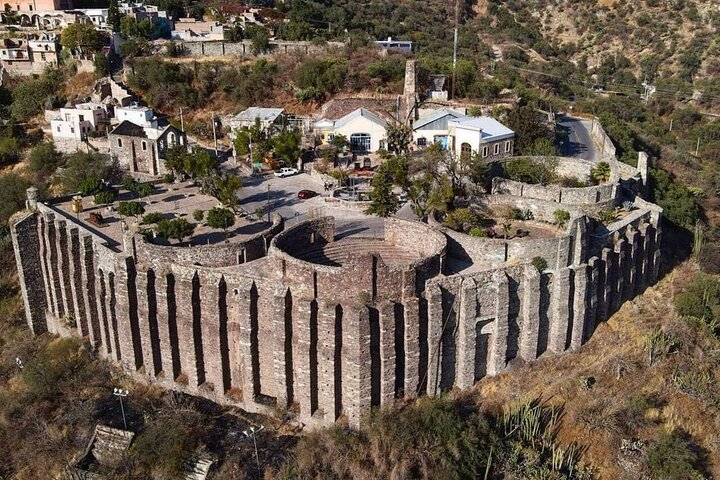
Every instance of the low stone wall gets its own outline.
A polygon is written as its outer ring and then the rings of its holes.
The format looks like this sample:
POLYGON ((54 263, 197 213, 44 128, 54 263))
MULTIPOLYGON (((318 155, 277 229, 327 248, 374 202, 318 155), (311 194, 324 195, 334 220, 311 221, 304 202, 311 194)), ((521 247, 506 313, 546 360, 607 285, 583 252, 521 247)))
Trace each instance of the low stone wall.
POLYGON ((283 230, 283 218, 276 214, 272 214, 273 223, 269 228, 244 240, 210 245, 202 245, 186 247, 161 245, 153 244, 138 234, 132 238, 135 245, 135 257, 137 262, 152 265, 156 268, 166 265, 175 264, 189 266, 222 267, 245 263, 262 257, 266 255, 272 238, 283 230))
MULTIPOLYGON (((561 268, 570 265, 578 258, 584 256, 585 226, 587 219, 583 216, 573 216, 568 224, 567 230, 555 237, 547 238, 525 238, 507 239, 475 237, 447 228, 437 221, 434 215, 429 215, 428 222, 431 226, 440 230, 448 237, 448 254, 458 259, 470 262, 478 268, 490 268, 509 263, 518 262, 527 263, 535 257, 543 257, 551 269, 561 268)), ((553 215, 546 204, 541 209, 529 202, 513 202, 511 197, 506 197, 490 203, 495 204, 513 205, 519 208, 530 208, 535 207, 534 213, 538 213, 538 219, 543 219, 553 215)))
MULTIPOLYGON (((250 55, 254 55, 252 51, 252 43, 249 39, 238 42, 222 41, 183 41, 175 40, 173 42, 178 53, 188 56, 238 56, 242 57, 250 55)), ((297 52, 309 55, 314 55, 323 54, 332 49, 342 48, 345 44, 341 42, 329 42, 322 44, 318 44, 307 41, 285 41, 277 40, 270 42, 270 50, 265 54, 272 54, 281 53, 285 54, 297 52)), ((171 44, 163 42, 168 46, 171 44)))
POLYGON ((568 205, 580 206, 601 204, 601 208, 615 203, 617 191, 616 185, 611 182, 589 187, 572 188, 553 185, 542 186, 523 183, 498 177, 492 179, 492 194, 509 195, 531 198, 568 205))

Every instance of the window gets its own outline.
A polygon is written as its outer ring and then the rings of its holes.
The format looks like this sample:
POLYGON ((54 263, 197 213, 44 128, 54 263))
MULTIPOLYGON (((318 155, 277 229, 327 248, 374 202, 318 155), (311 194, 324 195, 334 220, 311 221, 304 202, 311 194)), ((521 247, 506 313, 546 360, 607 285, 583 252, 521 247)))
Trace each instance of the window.
POLYGON ((70 114, 66 113, 65 116, 65 121, 70 121, 70 116, 71 118, 70 114))
POLYGON ((484 157, 485 159, 488 155, 488 147, 486 146, 484 146, 482 152, 483 159, 484 157))
POLYGON ((70 129, 71 133, 75 133, 75 129, 74 126, 71 126, 70 129))
POLYGON ((118 147, 122 147, 122 139, 118 138, 117 141, 117 145, 118 147))
POLYGON ((142 150, 145 151, 147 150, 147 145, 145 141, 143 141, 141 142, 142 150))
POLYGON ((40 54, 41 60, 42 61, 46 61, 46 55, 44 52, 40 54))
POLYGON ((350 135, 350 145, 351 151, 356 152, 365 152, 370 151, 371 145, 371 139, 370 134, 360 133, 350 135))
POLYGON ((176 142, 176 138, 175 134, 171 132, 169 136, 170 140, 170 142, 174 145, 176 142))
POLYGON ((79 122, 83 122, 84 120, 84 115, 79 115, 79 122))
POLYGON ((417 139, 417 145, 423 147, 427 145, 427 139, 423 137, 421 137, 417 139))
POLYGON ((461 151, 460 156, 461 160, 465 161, 469 161, 471 157, 472 151, 470 144, 466 142, 465 142, 461 144, 461 151))
POLYGON ((494 154, 497 155, 499 154, 500 150, 500 146, 497 142, 494 146, 494 154))
POLYGON ((57 127, 57 132, 61 132, 61 128, 59 124, 57 127))
POLYGON ((330 143, 334 141, 335 135, 331 133, 327 135, 327 142, 330 143))
POLYGON ((507 153, 511 151, 511 143, 510 141, 506 141, 505 148, 505 152, 507 153))

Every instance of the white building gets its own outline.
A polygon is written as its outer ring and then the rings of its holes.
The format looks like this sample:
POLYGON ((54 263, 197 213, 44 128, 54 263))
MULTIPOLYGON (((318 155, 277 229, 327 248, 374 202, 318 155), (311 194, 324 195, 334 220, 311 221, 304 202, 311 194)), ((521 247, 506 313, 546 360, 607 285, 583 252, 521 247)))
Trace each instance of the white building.
POLYGON ((378 150, 387 148, 386 144, 387 122, 374 113, 364 108, 358 109, 336 120, 322 119, 314 124, 314 129, 321 137, 324 143, 330 143, 335 136, 341 134, 347 138, 352 152, 374 152, 378 150))
POLYGON ((284 117, 284 109, 280 108, 251 107, 231 118, 229 123, 232 130, 244 127, 249 128, 255 124, 256 120, 259 120, 263 129, 267 130, 274 126, 281 129, 284 117))
POLYGON ((51 128, 53 140, 59 141, 66 140, 82 140, 93 131, 97 131, 100 124, 106 122, 108 118, 107 113, 103 105, 95 103, 80 103, 71 108, 62 108, 56 112, 46 112, 46 117, 52 115, 51 124, 51 128))
POLYGON ((157 127, 157 119, 152 108, 142 106, 135 104, 127 106, 115 108, 115 117, 118 123, 122 123, 124 121, 129 121, 134 124, 143 127, 157 127))
POLYGON ((413 141, 419 147, 424 147, 432 144, 439 143, 444 149, 448 147, 448 125, 449 121, 465 116, 461 113, 453 110, 445 109, 440 109, 432 112, 414 122, 413 127, 413 141))
POLYGON ((376 41, 375 44, 384 50, 388 50, 399 51, 405 53, 412 53, 412 48, 413 42, 408 40, 398 40, 388 37, 387 40, 376 41))
POLYGON ((496 120, 490 117, 474 117, 464 116, 448 121, 448 147, 459 157, 463 155, 480 154, 482 158, 491 160, 514 155, 514 132, 496 120))

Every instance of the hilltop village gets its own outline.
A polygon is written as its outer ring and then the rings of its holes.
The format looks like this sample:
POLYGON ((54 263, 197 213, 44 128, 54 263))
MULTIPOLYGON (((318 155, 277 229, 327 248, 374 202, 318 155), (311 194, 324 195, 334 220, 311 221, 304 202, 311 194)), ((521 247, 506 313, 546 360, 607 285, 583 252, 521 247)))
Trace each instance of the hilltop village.
MULTIPOLYGON (((718 68, 709 57, 690 63, 692 41, 664 78, 651 64, 567 41, 568 27, 551 24, 546 10, 524 23, 505 3, 400 5, 297 1, 119 3, 66 0, 22 0, 5 6, 0 30, 0 254, 6 248, 8 279, 0 275, 0 293, 15 302, 6 306, 17 348, 0 328, 0 358, 12 357, 0 380, 19 396, 0 410, 0 425, 22 410, 19 402, 48 406, 75 390, 88 418, 61 421, 67 447, 46 465, 68 478, 326 478, 406 478, 555 478, 674 478, 672 471, 712 472, 716 438, 707 419, 683 430, 668 419, 716 408, 713 383, 712 342, 717 340, 718 244, 713 209, 719 193, 711 164, 719 147, 713 88, 699 78, 718 68), (668 76, 694 84, 690 95, 677 83, 663 83, 668 76), (685 409, 688 396, 701 407, 685 409), (545 41, 554 30, 563 40, 545 41)), ((714 26, 715 15, 703 8, 694 12, 714 26)), ((0 476, 16 479, 18 458, 0 476)), ((29 466, 18 478, 32 478, 38 471, 29 466)), ((0 429, 0 444, 12 438, 0 429)))

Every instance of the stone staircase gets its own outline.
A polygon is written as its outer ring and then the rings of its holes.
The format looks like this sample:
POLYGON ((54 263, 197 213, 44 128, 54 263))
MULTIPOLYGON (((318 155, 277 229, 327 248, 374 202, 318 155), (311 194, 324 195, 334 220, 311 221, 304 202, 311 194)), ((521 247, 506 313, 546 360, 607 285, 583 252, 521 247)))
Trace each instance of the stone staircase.
POLYGON ((294 255, 299 259, 312 263, 329 266, 340 266, 350 262, 355 257, 368 253, 377 253, 388 266, 400 266, 407 265, 421 258, 420 254, 388 243, 380 239, 352 237, 343 239, 330 243, 311 248, 294 255))

